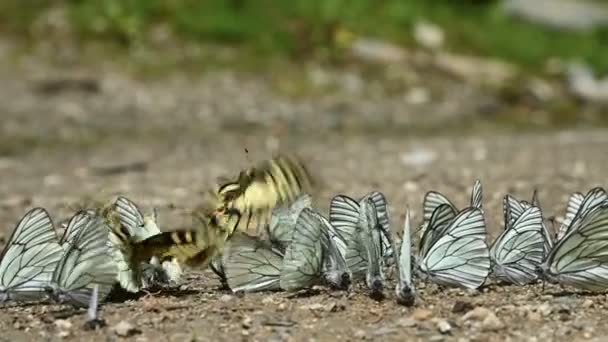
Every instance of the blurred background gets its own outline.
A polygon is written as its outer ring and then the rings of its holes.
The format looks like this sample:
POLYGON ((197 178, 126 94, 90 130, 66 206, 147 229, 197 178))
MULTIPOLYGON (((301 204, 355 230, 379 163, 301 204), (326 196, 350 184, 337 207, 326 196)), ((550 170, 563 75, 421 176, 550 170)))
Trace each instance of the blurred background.
POLYGON ((43 145, 70 144, 94 145, 113 138, 188 135, 200 136, 212 132, 228 132, 321 133, 442 134, 504 130, 529 130, 599 126, 607 123, 608 81, 602 76, 608 69, 608 2, 588 0, 434 0, 296 0, 290 1, 262 0, 0 0, 0 49, 1 67, 0 112, 2 116, 0 154, 10 154, 43 145))
POLYGON ((192 219, 183 214, 200 204, 204 193, 222 177, 235 177, 239 171, 279 151, 298 154, 319 179, 316 202, 323 211, 336 192, 358 197, 377 189, 386 193, 393 215, 403 215, 403 205, 413 207, 412 220, 417 221, 424 192, 437 189, 460 204, 468 202, 470 187, 476 178, 482 180, 489 217, 489 231, 496 231, 502 219, 502 198, 506 192, 527 199, 537 188, 547 216, 560 214, 569 193, 606 183, 605 147, 608 143, 608 25, 608 1, 578 0, 288 0, 0 0, 0 222, 14 222, 27 207, 44 206, 55 216, 66 217, 76 209, 104 202, 116 194, 125 194, 145 208, 159 207, 163 230, 189 225, 192 219))

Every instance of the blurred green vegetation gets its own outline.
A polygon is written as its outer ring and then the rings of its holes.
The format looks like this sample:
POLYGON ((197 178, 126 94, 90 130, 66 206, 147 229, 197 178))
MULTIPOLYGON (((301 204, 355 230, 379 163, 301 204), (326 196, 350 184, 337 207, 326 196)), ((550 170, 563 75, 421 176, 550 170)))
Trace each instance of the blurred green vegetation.
POLYGON ((412 27, 419 19, 426 19, 442 27, 446 35, 446 46, 453 51, 499 57, 533 68, 542 66, 549 57, 567 59, 576 58, 585 61, 598 71, 608 71, 608 28, 585 33, 558 32, 508 17, 502 11, 500 1, 461 0, 289 0, 95 0, 2 0, 0 4, 0 29, 35 39, 45 39, 31 35, 30 25, 48 8, 62 6, 67 9, 68 17, 80 40, 108 40, 129 47, 140 44, 147 44, 152 29, 162 24, 186 42, 207 42, 236 45, 252 52, 244 55, 281 55, 299 58, 340 58, 345 36, 375 36, 406 45, 412 44, 412 27))

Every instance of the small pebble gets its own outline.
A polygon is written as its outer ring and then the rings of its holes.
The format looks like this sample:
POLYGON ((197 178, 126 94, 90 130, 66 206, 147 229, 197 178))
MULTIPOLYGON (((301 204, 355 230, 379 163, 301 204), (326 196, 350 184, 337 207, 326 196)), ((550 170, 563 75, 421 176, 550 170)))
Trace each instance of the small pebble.
POLYGON ((431 318, 433 314, 430 310, 424 309, 420 309, 421 308, 414 310, 414 311, 411 316, 412 319, 419 321, 423 321, 427 320, 431 318))
POLYGON ((457 301, 454 305, 452 309, 452 312, 455 313, 463 313, 463 314, 472 310, 474 307, 471 303, 462 301, 457 301))
POLYGON ((112 329, 116 335, 123 337, 133 336, 133 335, 141 333, 142 332, 138 329, 132 324, 126 321, 121 321, 112 328, 112 329))
POLYGON ((245 316, 242 321, 241 324, 242 328, 245 329, 249 329, 252 325, 252 321, 251 317, 247 316, 245 316))
POLYGON ((69 321, 64 319, 58 319, 54 321, 55 326, 60 330, 67 330, 71 329, 72 325, 73 324, 69 321))
POLYGON ((462 318, 466 321, 473 320, 477 321, 481 321, 483 320, 491 314, 494 314, 489 309, 482 307, 476 307, 476 308, 466 313, 462 318))
POLYGON ((354 337, 360 339, 362 339, 366 338, 366 332, 363 330, 356 330, 354 333, 354 337))
POLYGON ((445 334, 450 334, 452 328, 449 322, 443 319, 441 319, 437 321, 437 328, 440 333, 445 334))
POLYGON ((491 312, 482 322, 481 324, 482 330, 487 331, 497 331, 503 329, 505 326, 495 314, 491 312))
POLYGON ((219 299, 220 301, 225 302, 231 301, 234 297, 234 296, 226 294, 222 295, 219 299))
POLYGON ((398 320, 396 323, 399 327, 413 327, 417 325, 417 321, 411 318, 406 317, 398 320))

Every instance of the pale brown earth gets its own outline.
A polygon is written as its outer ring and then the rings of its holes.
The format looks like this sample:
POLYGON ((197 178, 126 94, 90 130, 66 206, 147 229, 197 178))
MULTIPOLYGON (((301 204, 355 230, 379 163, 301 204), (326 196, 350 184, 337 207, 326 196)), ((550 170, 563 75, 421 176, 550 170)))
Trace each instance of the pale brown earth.
MULTIPOLYGON (((506 192, 527 199, 537 187, 545 216, 562 215, 568 194, 606 184, 608 133, 600 130, 512 134, 484 132, 464 136, 453 131, 441 136, 410 133, 345 133, 324 125, 327 108, 310 103, 278 99, 254 83, 232 83, 230 92, 218 85, 215 97, 213 81, 207 81, 202 98, 198 100, 193 89, 173 84, 129 82, 104 83, 101 93, 84 93, 79 90, 50 95, 37 94, 22 77, 5 83, 0 102, 4 146, 18 142, 0 157, 0 215, 4 243, 17 220, 29 207, 44 206, 58 223, 80 205, 92 200, 105 200, 121 192, 148 210, 158 206, 163 230, 185 226, 191 221, 184 213, 201 203, 201 194, 221 175, 235 175, 239 170, 280 150, 301 155, 320 182, 314 205, 326 213, 331 196, 338 193, 360 196, 371 190, 382 190, 390 202, 393 230, 400 230, 406 205, 413 210, 413 222, 420 223, 422 197, 427 190, 440 190, 461 207, 467 203, 471 184, 477 177, 483 181, 488 230, 493 238, 502 226, 502 197, 506 192), (251 111, 263 127, 221 126, 257 103, 261 107, 251 111), (280 103, 285 103, 273 113, 310 115, 310 119, 300 116, 289 125, 272 128, 278 118, 257 113, 280 103), (169 96, 165 107, 159 107, 163 93, 169 96), (204 113, 192 124, 193 113, 204 113), (114 166, 128 166, 126 173, 114 166), (211 108, 204 107, 208 101, 215 103, 211 108), (182 108, 174 117, 173 108, 182 108), (192 96, 187 102, 181 94, 192 96)), ((370 299, 358 285, 352 293, 332 292, 323 288, 300 296, 284 293, 264 293, 236 296, 223 289, 209 271, 189 271, 179 289, 126 300, 112 299, 101 309, 108 326, 97 331, 83 331, 84 314, 65 307, 44 305, 14 306, 0 308, 0 340, 12 341, 39 340, 103 341, 121 339, 111 328, 126 319, 138 330, 128 339, 138 341, 250 341, 414 340, 427 341, 497 341, 604 340, 607 335, 605 294, 593 295, 570 289, 537 285, 525 287, 488 285, 478 293, 419 286, 416 307, 408 308, 395 304, 392 287, 386 290, 387 298, 380 302, 370 299), (479 320, 462 318, 473 307, 486 308, 479 320), (451 330, 443 335, 437 326, 445 326, 447 320, 451 330)), ((399 109, 388 106, 387 113, 399 109)), ((356 101, 347 108, 357 108, 356 101)))

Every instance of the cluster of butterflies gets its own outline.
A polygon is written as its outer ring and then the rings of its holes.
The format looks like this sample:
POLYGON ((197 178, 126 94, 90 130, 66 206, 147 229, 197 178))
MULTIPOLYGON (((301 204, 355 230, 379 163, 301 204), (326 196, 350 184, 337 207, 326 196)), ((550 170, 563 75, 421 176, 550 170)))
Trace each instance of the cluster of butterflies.
POLYGON ((292 205, 275 207, 265 234, 254 236, 238 233, 226 243, 221 263, 223 272, 217 272, 232 290, 248 292, 271 290, 297 291, 321 283, 336 288, 348 289, 354 282, 364 281, 372 297, 382 297, 389 269, 396 269, 396 300, 410 306, 415 300, 414 276, 443 286, 476 289, 487 283, 490 278, 498 282, 525 285, 541 280, 591 291, 605 291, 608 287, 608 196, 603 188, 594 188, 585 195, 577 193, 570 196, 565 216, 555 234, 549 232, 535 191, 531 202, 517 199, 509 194, 503 198, 504 229, 490 246, 482 207, 482 184, 477 180, 472 191, 470 206, 459 211, 443 194, 433 191, 426 194, 423 205, 423 221, 419 230, 418 252, 413 256, 410 212, 406 210, 400 249, 391 229, 386 198, 379 192, 372 192, 358 200, 344 195, 337 195, 331 200, 328 219, 312 207, 310 195, 301 195, 292 205))
POLYGON ((311 190, 311 178, 301 162, 289 156, 279 156, 240 173, 236 179, 223 181, 217 188, 211 191, 205 207, 193 212, 193 228, 164 232, 159 229, 156 210, 150 214, 143 214, 136 204, 121 195, 114 201, 96 208, 87 208, 79 211, 60 225, 64 231, 59 239, 50 215, 44 208, 35 208, 26 213, 13 231, 0 257, 0 303, 48 300, 70 304, 76 307, 92 307, 91 303, 103 301, 116 285, 129 292, 136 292, 148 288, 171 286, 179 282, 183 266, 193 267, 206 266, 220 255, 225 241, 238 231, 250 232, 270 219, 270 210, 278 204, 292 202, 300 193, 311 190))
POLYGON ((193 212, 193 228, 163 232, 159 229, 156 211, 145 215, 131 200, 121 196, 111 203, 79 211, 62 225, 64 232, 59 239, 49 214, 42 208, 31 209, 19 222, 2 253, 0 261, 0 302, 50 299, 80 307, 96 307, 117 285, 128 292, 138 292, 147 288, 171 286, 179 282, 183 267, 210 267, 232 291, 252 292, 273 290, 296 291, 322 284, 338 289, 349 289, 357 282, 365 283, 371 296, 383 297, 389 272, 395 268, 397 277, 396 298, 401 304, 412 305, 416 296, 414 278, 418 277, 441 285, 477 289, 491 277, 499 281, 522 285, 541 279, 589 290, 602 291, 608 288, 608 195, 604 189, 596 188, 585 194, 575 193, 569 199, 566 214, 555 237, 548 230, 535 194, 530 203, 507 195, 504 200, 505 229, 490 247, 487 242, 481 184, 478 180, 473 187, 470 206, 460 211, 444 196, 437 192, 430 192, 425 196, 417 252, 413 255, 410 214, 407 209, 399 250, 391 228, 387 201, 382 193, 375 191, 357 200, 345 195, 337 195, 331 200, 328 218, 315 209, 310 195, 314 182, 303 164, 293 156, 278 156, 241 172, 235 179, 224 180, 212 191, 205 206, 193 212))

